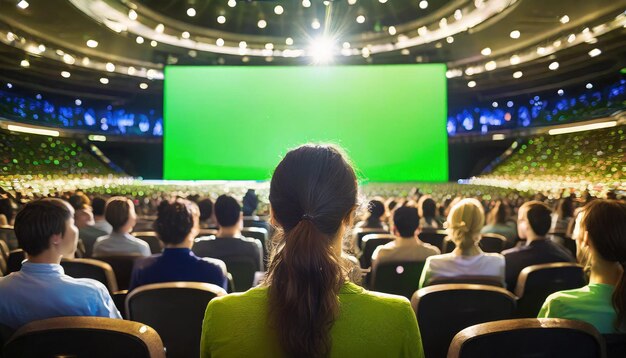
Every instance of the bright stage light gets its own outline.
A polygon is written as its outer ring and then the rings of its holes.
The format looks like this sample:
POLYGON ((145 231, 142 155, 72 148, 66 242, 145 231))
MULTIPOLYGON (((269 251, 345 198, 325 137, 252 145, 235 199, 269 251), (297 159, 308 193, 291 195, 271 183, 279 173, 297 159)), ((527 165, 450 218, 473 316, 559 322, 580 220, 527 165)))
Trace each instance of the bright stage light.
POLYGON ((314 40, 311 44, 309 48, 309 53, 312 57, 315 64, 325 64, 331 62, 334 54, 333 53, 334 43, 331 39, 325 38, 319 38, 314 40))

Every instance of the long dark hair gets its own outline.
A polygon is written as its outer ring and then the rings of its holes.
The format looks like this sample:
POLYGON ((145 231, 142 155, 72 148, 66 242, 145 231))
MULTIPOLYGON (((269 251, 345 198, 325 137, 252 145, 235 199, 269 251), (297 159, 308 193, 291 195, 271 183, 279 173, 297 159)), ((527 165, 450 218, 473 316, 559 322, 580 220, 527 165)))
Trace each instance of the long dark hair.
POLYGON ((626 204, 616 200, 593 200, 583 208, 582 229, 588 232, 588 236, 592 243, 595 250, 603 259, 607 261, 620 263, 623 270, 621 277, 616 287, 612 297, 612 303, 617 314, 617 320, 615 324, 617 329, 626 328, 626 276, 623 271, 626 270, 626 204))
POLYGON ((266 283, 269 287, 269 321, 277 333, 281 347, 289 357, 322 357, 328 355, 331 347, 330 330, 339 312, 338 292, 345 279, 344 267, 332 244, 341 228, 351 222, 357 199, 357 182, 355 172, 339 148, 329 145, 303 145, 289 152, 277 167, 272 177, 269 197, 273 222, 278 228, 275 247, 270 261, 266 283))

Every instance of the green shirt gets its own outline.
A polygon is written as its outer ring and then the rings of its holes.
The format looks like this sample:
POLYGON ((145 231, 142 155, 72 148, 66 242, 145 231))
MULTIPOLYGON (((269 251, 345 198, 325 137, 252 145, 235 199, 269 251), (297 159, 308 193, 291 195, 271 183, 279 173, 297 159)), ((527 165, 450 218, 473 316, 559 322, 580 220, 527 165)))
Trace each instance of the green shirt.
POLYGON ((560 318, 584 321, 593 324, 601 334, 617 333, 614 324, 617 316, 612 304, 612 297, 615 287, 607 284, 590 284, 581 288, 577 289, 562 291, 551 294, 544 303, 538 315, 538 318, 560 318))
MULTIPOLYGON (((345 283, 339 292, 340 313, 331 329, 332 348, 329 357, 424 357, 420 333, 415 315, 407 299, 403 297, 367 291, 352 283, 345 283)), ((268 327, 268 287, 257 287, 242 293, 233 294, 213 299, 207 307, 203 324, 201 344, 201 357, 284 357, 274 332, 268 327)))

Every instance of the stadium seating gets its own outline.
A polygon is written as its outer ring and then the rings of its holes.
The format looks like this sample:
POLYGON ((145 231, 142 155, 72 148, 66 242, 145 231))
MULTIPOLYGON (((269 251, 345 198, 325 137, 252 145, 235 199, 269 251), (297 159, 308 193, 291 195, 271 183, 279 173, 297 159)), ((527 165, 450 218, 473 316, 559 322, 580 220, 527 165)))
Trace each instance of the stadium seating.
POLYGON ((355 246, 354 245, 354 249, 360 252, 362 249, 363 245, 362 243, 363 237, 369 234, 385 234, 389 233, 385 230, 381 229, 360 228, 356 228, 352 230, 352 242, 355 246))
POLYGON ((497 234, 493 233, 485 233, 481 234, 481 238, 479 242, 479 246, 484 252, 495 253, 501 253, 505 247, 507 243, 507 239, 502 235, 497 234))
POLYGON ((142 256, 138 255, 118 255, 116 256, 100 256, 96 257, 97 260, 102 261, 110 265, 113 269, 119 290, 126 290, 129 288, 132 271, 135 260, 142 258, 142 256))
POLYGON ((75 278, 89 278, 100 282, 105 285, 111 294, 118 291, 117 281, 113 270, 111 266, 105 262, 93 259, 62 259, 61 264, 64 270, 65 274, 75 278))
POLYGON ((132 235, 137 238, 147 242, 149 244, 150 248, 152 254, 157 254, 163 252, 163 244, 158 238, 156 232, 150 231, 143 231, 139 232, 133 232, 132 235))
POLYGON ((446 230, 441 230, 423 229, 418 236, 421 241, 427 243, 436 247, 442 251, 444 241, 447 236, 446 230))
POLYGON ((399 261, 395 262, 382 262, 375 265, 372 269, 370 284, 370 289, 376 291, 405 296, 410 299, 413 293, 418 289, 419 281, 425 262, 407 261, 399 261))
POLYGON ((366 234, 362 239, 362 243, 360 261, 361 268, 365 269, 370 268, 372 261, 372 255, 377 247, 388 243, 395 240, 395 236, 390 234, 366 234))

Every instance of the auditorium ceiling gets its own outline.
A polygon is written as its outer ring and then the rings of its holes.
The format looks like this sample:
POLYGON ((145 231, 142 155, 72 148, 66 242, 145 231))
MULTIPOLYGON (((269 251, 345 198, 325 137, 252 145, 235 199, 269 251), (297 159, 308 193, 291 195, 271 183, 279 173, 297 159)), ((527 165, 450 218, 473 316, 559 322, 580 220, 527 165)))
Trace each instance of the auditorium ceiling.
POLYGON ((619 75, 626 65, 626 0, 448 0, 301 0, 277 1, 189 0, 0 0, 0 81, 22 84, 27 87, 64 93, 85 93, 104 99, 126 97, 130 94, 161 95, 164 66, 170 65, 268 65, 359 65, 433 63, 447 63, 450 95, 477 99, 550 90, 563 85, 576 85, 619 75))

